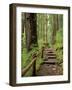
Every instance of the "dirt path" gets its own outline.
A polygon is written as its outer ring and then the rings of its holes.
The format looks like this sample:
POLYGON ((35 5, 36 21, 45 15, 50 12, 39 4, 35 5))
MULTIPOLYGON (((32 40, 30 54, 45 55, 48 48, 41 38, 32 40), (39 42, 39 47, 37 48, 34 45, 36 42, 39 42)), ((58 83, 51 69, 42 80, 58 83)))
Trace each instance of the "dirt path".
POLYGON ((46 76, 51 75, 62 75, 63 74, 62 70, 63 71, 61 66, 57 64, 57 61, 55 51, 51 48, 45 48, 43 54, 44 61, 43 62, 40 67, 40 68, 37 73, 37 76, 45 76, 48 75, 46 76))

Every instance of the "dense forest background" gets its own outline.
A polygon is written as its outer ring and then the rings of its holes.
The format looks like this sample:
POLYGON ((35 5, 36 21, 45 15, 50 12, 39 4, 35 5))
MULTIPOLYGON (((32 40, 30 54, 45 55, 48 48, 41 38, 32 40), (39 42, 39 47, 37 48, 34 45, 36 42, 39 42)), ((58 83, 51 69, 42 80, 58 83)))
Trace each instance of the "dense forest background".
MULTIPOLYGON (((21 65, 22 63, 21 67, 22 69, 26 67, 27 67, 27 65, 31 62, 33 54, 35 53, 36 54, 40 52, 41 52, 42 48, 44 47, 53 48, 55 51, 57 60, 60 65, 61 62, 62 66, 63 69, 63 63, 62 65, 63 61, 63 15, 61 14, 52 14, 36 13, 23 13, 22 11, 21 18, 22 16, 21 20, 22 26, 21 43, 22 41, 21 46, 21 65)), ((36 69, 38 70, 43 60, 41 57, 42 57, 42 52, 37 59, 38 59, 36 63, 36 69)), ((28 72, 27 72, 25 76, 31 76, 32 74, 32 68, 33 70, 32 66, 28 72)))

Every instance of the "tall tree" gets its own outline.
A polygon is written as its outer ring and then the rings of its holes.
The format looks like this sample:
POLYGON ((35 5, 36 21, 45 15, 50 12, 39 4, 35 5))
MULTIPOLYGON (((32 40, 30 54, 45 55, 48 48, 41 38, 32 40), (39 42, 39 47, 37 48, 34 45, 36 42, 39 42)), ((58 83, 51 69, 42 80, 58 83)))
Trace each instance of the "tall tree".
POLYGON ((55 42, 56 34, 57 29, 58 31, 58 15, 56 14, 54 15, 53 16, 53 26, 52 39, 52 44, 56 43, 55 42))
POLYGON ((28 52, 30 50, 31 40, 31 34, 30 21, 30 13, 25 13, 25 26, 26 38, 26 45, 28 52))
POLYGON ((34 13, 26 13, 25 16, 25 24, 26 38, 26 44, 28 52, 30 49, 31 51, 31 45, 33 44, 37 44, 37 28, 36 24, 37 26, 36 21, 36 14, 34 13))
POLYGON ((50 16, 46 14, 46 43, 48 43, 48 16, 50 16))
POLYGON ((30 13, 30 23, 31 35, 31 44, 37 44, 37 23, 36 25, 37 21, 37 15, 34 13, 30 13))
POLYGON ((22 27, 22 33, 24 33, 24 29, 25 23, 25 15, 26 14, 22 13, 22 25, 21 23, 22 27))

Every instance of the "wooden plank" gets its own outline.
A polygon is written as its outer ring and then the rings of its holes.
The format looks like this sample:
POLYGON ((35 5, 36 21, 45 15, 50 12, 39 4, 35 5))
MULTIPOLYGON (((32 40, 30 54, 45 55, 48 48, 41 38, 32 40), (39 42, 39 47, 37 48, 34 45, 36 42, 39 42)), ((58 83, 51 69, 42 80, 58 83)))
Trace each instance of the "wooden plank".
POLYGON ((46 53, 46 55, 51 56, 56 56, 56 54, 54 53, 46 53))
POLYGON ((48 59, 56 59, 56 56, 48 56, 48 59))
POLYGON ((30 69, 34 62, 35 60, 36 62, 37 57, 35 57, 32 61, 31 63, 30 61, 30 63, 27 67, 22 70, 22 76, 25 75, 26 72, 30 69))
POLYGON ((56 56, 44 56, 45 59, 56 59, 56 56))
POLYGON ((48 59, 50 60, 46 60, 42 63, 48 64, 57 63, 56 59, 48 59))
POLYGON ((48 51, 54 51, 54 49, 48 49, 46 48, 43 50, 48 51))
POLYGON ((54 53, 54 51, 44 51, 44 53, 54 53))

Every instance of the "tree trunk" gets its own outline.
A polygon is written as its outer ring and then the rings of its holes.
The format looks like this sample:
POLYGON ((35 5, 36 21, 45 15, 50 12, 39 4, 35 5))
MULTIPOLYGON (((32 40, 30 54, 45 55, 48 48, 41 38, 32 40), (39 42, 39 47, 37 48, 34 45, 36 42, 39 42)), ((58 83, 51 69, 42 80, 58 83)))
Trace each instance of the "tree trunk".
POLYGON ((22 19, 21 17, 22 21, 22 33, 24 33, 24 29, 25 21, 25 15, 26 14, 22 13, 22 19))
POLYGON ((48 27, 48 17, 46 13, 46 43, 48 43, 48 37, 47 39, 48 35, 47 37, 48 27))
POLYGON ((37 18, 35 13, 31 13, 30 16, 30 23, 31 35, 31 44, 37 44, 37 22, 36 24, 37 18))
POLYGON ((30 19, 30 13, 26 13, 25 16, 25 26, 26 38, 26 45, 28 52, 30 50, 31 40, 31 32, 30 19))
POLYGON ((28 52, 30 49, 31 51, 31 45, 33 44, 37 44, 37 29, 36 18, 36 14, 32 13, 26 13, 25 16, 25 24, 26 38, 26 44, 28 52))
POLYGON ((55 42, 56 36, 56 32, 58 29, 58 15, 53 15, 53 26, 52 39, 52 46, 55 42))

